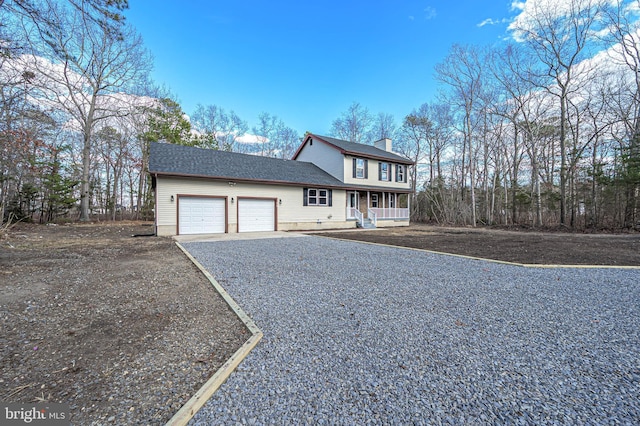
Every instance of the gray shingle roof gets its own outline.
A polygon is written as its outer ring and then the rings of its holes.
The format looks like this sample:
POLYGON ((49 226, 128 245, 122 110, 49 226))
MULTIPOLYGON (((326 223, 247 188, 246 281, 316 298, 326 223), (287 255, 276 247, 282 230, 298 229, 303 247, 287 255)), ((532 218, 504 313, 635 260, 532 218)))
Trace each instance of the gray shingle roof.
POLYGON ((380 159, 386 159, 397 163, 411 165, 412 161, 402 156, 378 148, 372 145, 368 145, 364 144, 351 142, 324 136, 316 135, 310 135, 311 137, 322 140, 336 147, 345 153, 358 156, 359 155, 364 157, 380 159))
POLYGON ((247 180, 291 184, 301 184, 331 187, 346 187, 343 183, 315 165, 307 162, 277 159, 259 156, 183 146, 165 143, 154 143, 150 145, 149 173, 156 174, 217 178, 233 180, 247 180))

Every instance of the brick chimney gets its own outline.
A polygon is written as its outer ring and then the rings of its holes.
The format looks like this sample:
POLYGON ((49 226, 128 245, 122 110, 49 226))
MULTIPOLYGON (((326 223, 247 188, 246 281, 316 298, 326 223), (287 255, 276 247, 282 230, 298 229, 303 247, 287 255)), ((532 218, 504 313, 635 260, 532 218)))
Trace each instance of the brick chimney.
POLYGON ((379 149, 389 152, 392 152, 392 140, 388 138, 384 138, 374 142, 374 146, 379 149))

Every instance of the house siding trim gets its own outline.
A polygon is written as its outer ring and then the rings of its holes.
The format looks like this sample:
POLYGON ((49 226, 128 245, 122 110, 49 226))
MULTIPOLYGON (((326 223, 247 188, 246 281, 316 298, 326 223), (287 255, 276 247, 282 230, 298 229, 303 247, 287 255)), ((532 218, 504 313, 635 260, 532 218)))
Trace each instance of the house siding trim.
POLYGON ((322 184, 306 182, 296 182, 273 180, 263 180, 242 178, 242 179, 231 177, 184 174, 176 173, 154 172, 152 176, 159 177, 157 176, 196 179, 203 179, 211 181, 230 182, 254 183, 259 184, 279 185, 300 187, 301 186, 309 186, 339 189, 343 189, 345 188, 341 185, 322 184))

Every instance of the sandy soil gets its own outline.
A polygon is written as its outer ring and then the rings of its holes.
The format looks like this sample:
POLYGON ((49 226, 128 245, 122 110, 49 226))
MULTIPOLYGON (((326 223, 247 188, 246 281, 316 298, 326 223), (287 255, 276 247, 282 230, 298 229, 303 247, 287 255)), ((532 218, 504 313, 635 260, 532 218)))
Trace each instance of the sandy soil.
POLYGON ((249 337, 247 330, 218 295, 207 280, 169 238, 131 236, 153 232, 149 223, 112 223, 99 225, 81 224, 52 226, 17 225, 0 236, 0 401, 21 403, 42 401, 71 404, 71 421, 75 424, 164 424, 249 337))
POLYGON ((449 228, 416 224, 408 227, 396 228, 379 228, 374 230, 340 231, 319 234, 336 238, 340 238, 430 250, 497 260, 529 264, 640 266, 640 234, 587 234, 555 232, 516 231, 486 228, 449 228))

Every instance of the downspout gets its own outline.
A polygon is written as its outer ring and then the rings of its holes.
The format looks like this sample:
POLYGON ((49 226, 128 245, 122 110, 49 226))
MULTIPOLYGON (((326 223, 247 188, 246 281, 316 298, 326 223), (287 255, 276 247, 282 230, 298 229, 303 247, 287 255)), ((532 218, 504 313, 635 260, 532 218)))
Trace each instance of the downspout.
POLYGON ((157 236, 158 234, 158 187, 157 174, 152 174, 152 182, 154 193, 154 235, 157 236))

